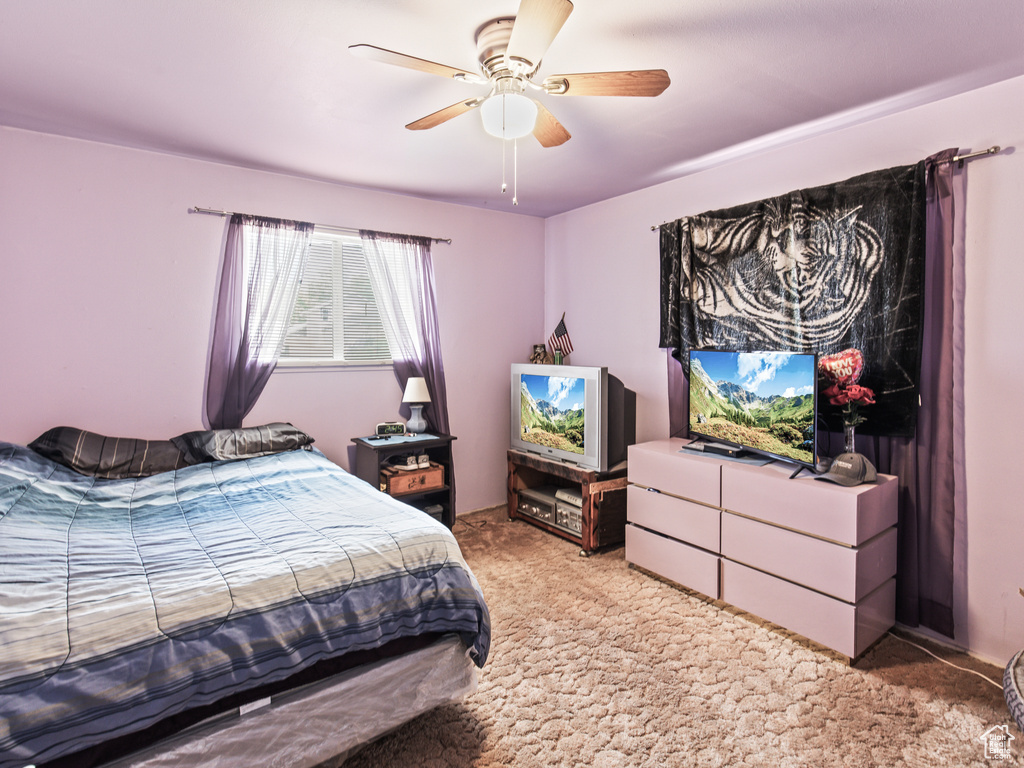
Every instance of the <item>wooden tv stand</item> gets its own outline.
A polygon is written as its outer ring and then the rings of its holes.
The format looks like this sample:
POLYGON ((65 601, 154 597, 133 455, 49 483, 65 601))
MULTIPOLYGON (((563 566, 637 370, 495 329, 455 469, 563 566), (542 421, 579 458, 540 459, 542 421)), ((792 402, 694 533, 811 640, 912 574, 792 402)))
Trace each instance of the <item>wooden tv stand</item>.
POLYGON ((604 473, 580 468, 519 451, 509 450, 507 485, 509 519, 523 520, 576 543, 581 547, 580 555, 585 556, 602 547, 625 541, 627 469, 625 461, 604 473), (556 499, 554 494, 560 487, 577 492, 582 500, 577 516, 575 506, 556 499))

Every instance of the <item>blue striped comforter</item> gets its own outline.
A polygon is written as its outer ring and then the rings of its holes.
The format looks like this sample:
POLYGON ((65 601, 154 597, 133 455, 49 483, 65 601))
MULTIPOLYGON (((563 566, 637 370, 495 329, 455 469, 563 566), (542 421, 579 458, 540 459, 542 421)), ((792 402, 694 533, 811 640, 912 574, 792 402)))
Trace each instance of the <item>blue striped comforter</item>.
POLYGON ((436 632, 459 632, 480 667, 487 657, 490 635, 488 612, 478 585, 449 530, 428 516, 376 491, 315 452, 299 450, 249 460, 196 465, 142 479, 101 480, 75 473, 23 447, 0 442, 0 768, 48 760, 141 728, 186 708, 214 702, 228 694, 282 679, 324 658, 377 647, 398 638, 436 632))

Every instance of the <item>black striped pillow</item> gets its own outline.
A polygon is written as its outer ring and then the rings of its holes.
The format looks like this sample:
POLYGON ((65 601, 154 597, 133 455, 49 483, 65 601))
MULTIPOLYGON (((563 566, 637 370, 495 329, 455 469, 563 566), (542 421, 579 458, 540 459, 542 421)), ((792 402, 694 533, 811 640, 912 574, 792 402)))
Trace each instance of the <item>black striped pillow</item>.
POLYGON ((290 424, 277 422, 257 427, 195 431, 183 434, 170 440, 194 463, 251 458, 308 447, 315 439, 290 424))
POLYGON ((105 479, 118 479, 147 476, 184 467, 192 463, 185 454, 169 440, 146 440, 106 436, 71 427, 62 426, 50 429, 34 440, 28 447, 43 456, 83 474, 105 479))

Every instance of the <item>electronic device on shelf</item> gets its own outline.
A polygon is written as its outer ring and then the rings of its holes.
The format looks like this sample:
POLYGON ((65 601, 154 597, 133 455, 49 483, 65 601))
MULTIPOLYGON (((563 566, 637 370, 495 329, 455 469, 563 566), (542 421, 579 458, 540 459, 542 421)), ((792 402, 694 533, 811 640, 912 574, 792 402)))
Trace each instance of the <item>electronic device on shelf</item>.
POLYGON ((577 490, 570 488, 560 488, 555 493, 555 498, 559 501, 565 502, 576 507, 582 507, 583 500, 581 493, 577 490))
POLYGON ((732 458, 741 458, 750 455, 750 452, 743 448, 731 445, 700 440, 695 441, 683 446, 684 450, 692 451, 724 456, 732 458))
POLYGON ((443 506, 439 504, 433 504, 423 507, 422 511, 428 515, 441 522, 443 522, 443 506))
POLYGON ((627 446, 635 443, 635 413, 636 395, 603 367, 523 364, 513 364, 511 368, 511 448, 587 469, 603 472, 625 460, 627 446))
POLYGON ((817 399, 817 358, 815 354, 778 351, 744 352, 706 349, 688 351, 689 383, 688 424, 690 437, 699 438, 700 445, 686 448, 724 455, 732 455, 729 451, 754 453, 796 464, 814 471, 817 465, 816 436, 817 399))
POLYGON ((562 499, 562 492, 571 490, 550 486, 522 489, 518 495, 518 513, 551 524, 577 535, 582 532, 582 499, 578 493, 562 499), (571 498, 579 499, 579 503, 575 503, 571 498))
POLYGON ((375 436, 379 437, 396 435, 397 436, 405 435, 406 427, 402 422, 383 422, 376 425, 375 436))

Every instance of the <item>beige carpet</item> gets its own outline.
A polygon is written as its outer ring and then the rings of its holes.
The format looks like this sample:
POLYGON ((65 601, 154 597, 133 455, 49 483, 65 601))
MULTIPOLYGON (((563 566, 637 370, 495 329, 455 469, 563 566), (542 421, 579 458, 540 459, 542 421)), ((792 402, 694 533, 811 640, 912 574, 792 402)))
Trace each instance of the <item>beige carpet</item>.
MULTIPOLYGON (((949 667, 893 637, 885 637, 851 669, 837 656, 726 607, 709 603, 626 565, 622 547, 583 559, 574 545, 493 510, 460 517, 454 530, 488 600, 494 630, 490 658, 480 676, 479 690, 463 701, 430 712, 371 745, 345 763, 346 768, 413 766, 426 768, 580 766, 601 768, 683 766, 981 766, 1024 765, 1024 735, 1013 725, 1000 690, 976 676, 949 667), (1004 724, 1016 738, 1009 761, 986 758, 982 733, 1004 724)), ((999 680, 1002 670, 932 645, 938 655, 999 680)))

